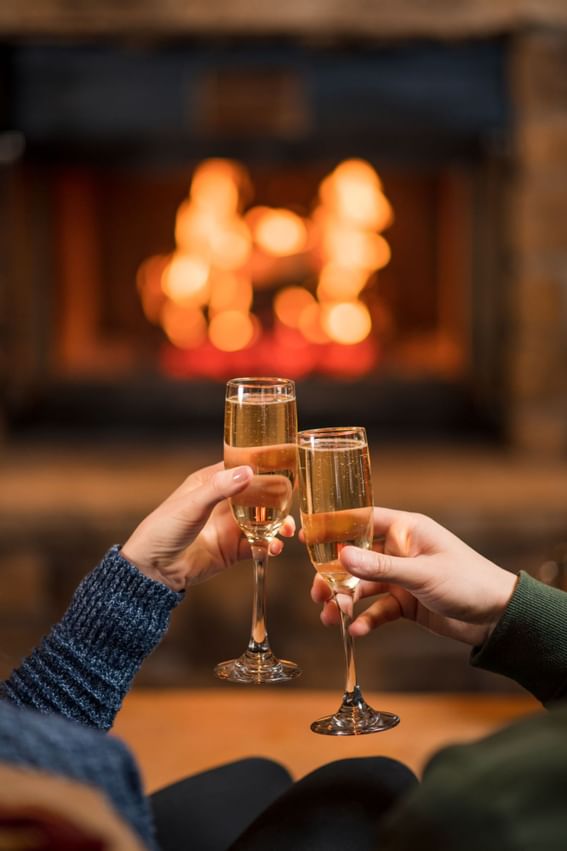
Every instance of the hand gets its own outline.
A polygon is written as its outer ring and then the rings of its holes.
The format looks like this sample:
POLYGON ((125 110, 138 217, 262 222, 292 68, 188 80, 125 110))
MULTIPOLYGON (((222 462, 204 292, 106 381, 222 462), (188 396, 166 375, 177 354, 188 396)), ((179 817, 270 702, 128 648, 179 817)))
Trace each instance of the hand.
MULTIPOLYGON (((226 471, 221 462, 195 472, 139 525, 122 548, 122 555, 146 575, 165 584, 173 590, 180 591, 191 585, 205 580, 239 560, 251 556, 250 546, 243 536, 234 520, 227 500, 246 488, 253 478, 251 467, 241 466, 226 471)), ((295 528, 293 518, 288 517, 280 532, 285 535, 293 535, 295 528)), ((275 556, 281 552, 284 544, 275 538, 270 544, 270 553, 275 556)))
MULTIPOLYGON (((380 595, 350 626, 352 636, 363 636, 384 623, 405 617, 438 634, 448 636, 472 645, 482 644, 487 638, 509 602, 518 578, 483 557, 446 529, 426 516, 376 507, 373 512, 374 534, 378 538, 372 551, 349 546, 344 548, 340 555, 341 562, 349 572, 361 579, 355 590, 355 600, 380 595)), ((325 605, 320 618, 327 625, 337 623, 339 616, 327 583, 316 576, 312 589, 312 599, 325 605)))

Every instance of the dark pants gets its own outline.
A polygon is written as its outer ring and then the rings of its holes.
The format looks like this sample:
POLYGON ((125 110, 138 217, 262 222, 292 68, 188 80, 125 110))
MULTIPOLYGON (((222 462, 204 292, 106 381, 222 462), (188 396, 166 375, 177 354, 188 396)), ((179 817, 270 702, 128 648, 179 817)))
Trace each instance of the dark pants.
POLYGON ((403 795, 418 782, 407 766, 385 757, 339 760, 324 766, 294 783, 286 770, 277 763, 260 758, 243 760, 183 780, 154 794, 151 799, 155 816, 158 842, 162 851, 285 851, 371 851, 378 849, 381 816, 403 795))

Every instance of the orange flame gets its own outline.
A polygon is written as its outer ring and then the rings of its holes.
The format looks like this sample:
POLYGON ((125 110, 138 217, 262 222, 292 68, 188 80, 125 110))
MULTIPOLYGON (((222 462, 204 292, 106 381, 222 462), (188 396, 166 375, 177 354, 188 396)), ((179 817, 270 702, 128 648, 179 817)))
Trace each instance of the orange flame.
POLYGON ((309 291, 302 287, 288 287, 279 291, 274 300, 274 310, 279 320, 284 324, 292 328, 298 328, 302 311, 307 307, 315 304, 315 300, 313 296, 309 291))
MULTIPOLYGON (((257 317, 252 312, 255 286, 265 288, 287 279, 305 280, 305 285, 286 286, 275 294, 273 305, 278 322, 274 332, 274 345, 287 334, 285 350, 303 351, 303 370, 319 360, 310 346, 353 346, 367 339, 373 327, 369 309, 358 299, 363 289, 371 286, 374 272, 388 264, 391 254, 388 243, 380 233, 393 222, 393 211, 383 192, 379 176, 369 163, 358 159, 344 160, 321 182, 318 205, 306 220, 289 209, 256 206, 243 213, 251 182, 244 167, 230 160, 210 159, 200 164, 194 172, 188 198, 179 205, 175 223, 176 249, 172 255, 150 258, 138 269, 137 282, 144 311, 150 321, 160 323, 172 345, 187 352, 205 345, 224 359, 233 352, 263 350, 268 343, 257 317), (316 296, 310 289, 312 276, 318 277, 316 296)), ((379 303, 374 310, 379 325, 379 303)))
POLYGON ((360 301, 336 303, 325 311, 323 317, 323 326, 331 339, 344 345, 351 345, 363 341, 370 333, 372 326, 371 318, 367 307, 360 301))
POLYGON ((211 320, 209 326, 209 339, 214 346, 222 351, 233 352, 243 349, 252 343, 255 335, 255 326, 251 315, 237 310, 228 310, 216 314, 211 320))
POLYGON ((261 214, 255 217, 254 238, 258 246, 267 253, 277 257, 289 256, 300 252, 304 249, 307 239, 307 232, 304 222, 298 215, 287 209, 276 209, 264 208, 261 214))

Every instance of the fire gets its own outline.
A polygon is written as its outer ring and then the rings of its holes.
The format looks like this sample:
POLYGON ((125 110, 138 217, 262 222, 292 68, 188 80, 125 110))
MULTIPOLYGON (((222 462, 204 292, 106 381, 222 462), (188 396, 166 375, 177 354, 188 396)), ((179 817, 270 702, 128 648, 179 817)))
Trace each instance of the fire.
POLYGON ((328 263, 322 268, 317 289, 317 295, 320 301, 341 301, 356 298, 365 286, 369 278, 368 271, 364 268, 354 268, 328 263))
POLYGON ((320 190, 320 196, 325 206, 331 210, 341 219, 356 227, 365 228, 376 231, 382 231, 393 222, 393 212, 391 206, 382 191, 382 186, 378 175, 369 164, 361 160, 352 159, 342 162, 323 183, 320 190))
POLYGON ((255 327, 251 315, 237 310, 228 310, 216 314, 212 319, 209 326, 209 339, 214 346, 222 351, 233 352, 246 348, 253 340, 255 333, 255 327))
MULTIPOLYGON (((258 206, 245 210, 252 183, 244 166, 231 160, 211 159, 200 164, 194 172, 188 195, 177 210, 175 225, 175 250, 169 257, 151 257, 140 266, 136 280, 147 320, 161 325, 170 343, 180 351, 206 352, 210 368, 215 369, 210 352, 218 352, 218 368, 237 352, 262 352, 261 357, 279 363, 287 358, 297 374, 317 368, 354 375, 366 370, 377 350, 369 338, 374 324, 380 334, 380 304, 374 296, 372 314, 364 300, 377 272, 390 262, 391 250, 381 232, 393 222, 393 211, 375 169, 362 159, 348 159, 338 165, 320 184, 317 202, 310 216, 305 219, 290 209, 258 206), (275 321, 273 331, 265 327, 253 312, 255 290, 274 288, 273 306, 275 321), (333 346, 340 350, 353 349, 352 364, 334 352, 333 346)), ((197 360, 186 361, 194 371, 197 360)))
POLYGON ((241 196, 248 181, 248 175, 243 166, 232 161, 219 159, 211 159, 200 164, 193 175, 190 191, 191 201, 202 210, 209 211, 219 218, 229 218, 235 216, 241 205, 241 196))
POLYGON ((274 311, 279 320, 284 324, 292 328, 296 328, 300 327, 300 320, 303 312, 306 308, 315 304, 315 300, 313 296, 309 291, 302 287, 288 287, 279 291, 274 300, 274 311))
POLYGON ((161 277, 161 284, 164 294, 177 304, 186 305, 194 304, 199 306, 206 304, 208 300, 208 288, 209 266, 202 258, 175 253, 165 268, 161 277))
POLYGON ((173 302, 169 302, 164 305, 161 316, 161 324, 170 342, 178 348, 187 349, 197 348, 207 340, 207 325, 205 317, 202 311, 194 307, 184 307, 173 302))
POLYGON ((284 209, 271 209, 267 208, 257 217, 254 232, 254 238, 257 245, 267 253, 279 257, 289 256, 298 253, 304 249, 307 239, 307 231, 302 219, 290 210, 284 209))
POLYGON ((352 345, 363 341, 370 333, 372 326, 372 321, 367 307, 360 301, 335 303, 327 309, 323 316, 323 325, 330 338, 344 345, 352 345))
POLYGON ((252 304, 253 298, 253 290, 252 283, 249 277, 243 274, 221 271, 215 271, 211 277, 211 287, 209 305, 209 315, 211 316, 221 311, 233 309, 248 312, 252 304))

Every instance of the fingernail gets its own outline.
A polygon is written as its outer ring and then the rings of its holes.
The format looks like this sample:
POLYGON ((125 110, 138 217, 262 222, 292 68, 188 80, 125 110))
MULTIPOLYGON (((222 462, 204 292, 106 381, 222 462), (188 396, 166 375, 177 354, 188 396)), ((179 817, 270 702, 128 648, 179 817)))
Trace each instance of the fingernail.
POLYGON ((243 466, 234 469, 232 473, 232 478, 234 482, 239 483, 246 481, 250 475, 250 467, 243 466))

